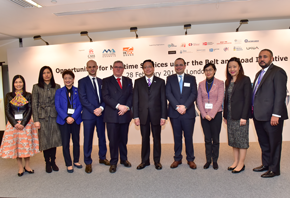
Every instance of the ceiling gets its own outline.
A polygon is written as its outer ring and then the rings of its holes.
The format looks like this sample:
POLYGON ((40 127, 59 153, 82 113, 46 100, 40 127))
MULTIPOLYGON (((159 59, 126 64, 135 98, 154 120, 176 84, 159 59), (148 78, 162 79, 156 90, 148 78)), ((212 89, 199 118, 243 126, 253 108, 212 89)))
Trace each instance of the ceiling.
POLYGON ((199 24, 233 22, 242 19, 256 20, 285 19, 290 18, 290 0, 34 0, 39 4, 43 6, 42 8, 25 8, 13 2, 18 0, 0 0, 0 40, 15 38, 20 38, 31 37, 35 35, 51 35, 74 34, 82 31, 95 32, 128 29, 133 26, 137 26, 139 29, 153 27, 161 27, 188 24, 199 24))

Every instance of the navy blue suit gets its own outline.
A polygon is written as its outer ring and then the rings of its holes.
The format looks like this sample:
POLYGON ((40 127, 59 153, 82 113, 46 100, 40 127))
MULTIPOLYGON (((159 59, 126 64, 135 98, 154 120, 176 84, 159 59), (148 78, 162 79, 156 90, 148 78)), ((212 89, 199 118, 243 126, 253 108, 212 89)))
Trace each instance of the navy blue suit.
POLYGON ((187 161, 193 161, 195 157, 194 158, 193 139, 193 133, 196 113, 195 108, 194 102, 196 101, 197 95, 197 86, 195 77, 187 74, 184 74, 182 93, 180 93, 180 90, 178 78, 176 74, 167 77, 166 90, 166 95, 169 102, 168 112, 173 130, 174 136, 174 147, 175 153, 174 160, 179 161, 183 159, 181 154, 182 150, 182 131, 184 132, 185 142, 186 147, 187 161), (178 105, 183 105, 187 108, 185 114, 181 115, 176 109, 178 105))
POLYGON ((83 108, 82 116, 84 128, 84 161, 86 165, 87 165, 92 163, 91 153, 92 151, 93 133, 96 125, 97 130, 97 134, 99 139, 98 143, 99 147, 99 158, 102 160, 106 159, 106 153, 107 151, 105 135, 105 125, 103 121, 103 114, 100 116, 96 116, 93 111, 101 106, 105 109, 105 104, 102 99, 101 88, 102 82, 100 78, 96 78, 98 83, 99 93, 99 98, 94 88, 91 80, 89 76, 83 78, 78 81, 78 86, 79 98, 83 108), (99 100, 100 97, 100 102, 99 100))
POLYGON ((122 75, 122 90, 120 87, 115 77, 111 75, 110 77, 103 79, 103 84, 102 91, 103 99, 106 105, 104 112, 104 122, 106 122, 107 128, 107 132, 110 143, 110 152, 111 156, 110 165, 116 165, 118 161, 118 155, 120 151, 120 157, 121 161, 127 161, 127 148, 128 134, 129 124, 132 118, 131 112, 133 91, 132 82, 131 78, 123 77, 122 75), (126 105, 130 109, 123 115, 118 115, 119 110, 116 108, 117 104, 126 105))
POLYGON ((57 113, 57 118, 56 122, 58 123, 59 128, 61 132, 63 149, 63 153, 65 161, 66 166, 72 166, 72 162, 70 154, 70 134, 72 134, 73 148, 74 163, 80 162, 79 161, 80 151, 79 138, 80 124, 82 120, 81 116, 82 108, 78 95, 78 90, 77 88, 73 86, 72 89, 72 105, 73 109, 75 109, 74 113, 72 115, 68 115, 68 98, 67 89, 65 86, 60 89, 57 90, 55 94, 55 107, 58 114, 57 113), (67 124, 66 119, 68 116, 73 117, 75 121, 71 124, 67 124))

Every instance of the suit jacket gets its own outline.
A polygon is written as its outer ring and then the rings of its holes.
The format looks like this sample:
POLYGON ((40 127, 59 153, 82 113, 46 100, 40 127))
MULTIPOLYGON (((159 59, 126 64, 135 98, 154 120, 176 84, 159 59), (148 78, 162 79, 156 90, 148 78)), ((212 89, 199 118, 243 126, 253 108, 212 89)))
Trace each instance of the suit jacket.
POLYGON ((197 101, 197 105, 203 119, 206 115, 209 115, 211 118, 215 118, 216 113, 222 111, 222 106, 224 95, 224 82, 216 78, 214 78, 213 84, 209 92, 210 97, 208 101, 208 94, 206 88, 206 80, 203 81, 199 83, 197 101), (212 109, 205 109, 205 103, 208 103, 209 102, 214 105, 212 109))
POLYGON ((173 74, 173 75, 167 77, 166 90, 166 95, 169 102, 168 112, 168 116, 171 118, 178 118, 179 116, 183 116, 183 118, 195 118, 196 115, 194 103, 197 97, 197 87, 196 80, 194 76, 188 74, 184 74, 182 93, 180 93, 179 81, 178 80, 177 74, 173 74), (179 114, 177 110, 176 109, 177 105, 182 105, 186 106, 187 109, 185 114, 183 115, 179 114), (190 84, 189 88, 188 86, 184 86, 185 83, 189 83, 190 84))
POLYGON ((165 81, 162 79, 158 77, 154 76, 149 91, 145 76, 135 80, 133 96, 133 117, 135 118, 139 117, 141 125, 145 125, 147 121, 148 116, 148 112, 149 113, 152 125, 160 125, 160 118, 167 119, 167 107, 166 109, 167 104, 165 90, 165 81))
MULTIPOLYGON (((102 81, 100 78, 96 78, 98 83, 100 99, 100 102, 98 97, 95 93, 95 90, 93 86, 92 82, 89 76, 83 78, 78 81, 78 88, 79 98, 83 108, 82 117, 83 121, 84 119, 88 119, 88 120, 96 118, 96 116, 94 113, 94 111, 95 109, 100 107, 101 105, 104 109, 105 108, 105 104, 102 99, 102 93, 101 89, 102 85, 102 81)), ((100 116, 98 117, 103 118, 103 114, 100 116)))
POLYGON ((18 123, 14 116, 16 112, 19 112, 23 114, 23 119, 22 119, 20 124, 24 126, 25 127, 30 120, 31 119, 32 111, 32 94, 27 92, 22 96, 29 102, 23 106, 19 106, 19 107, 12 104, 10 102, 14 97, 12 94, 12 92, 6 94, 5 103, 5 113, 8 120, 13 127, 18 123))
MULTIPOLYGON (((60 89, 57 90, 55 94, 55 107, 58 114, 57 113, 57 118, 56 122, 61 125, 65 124, 66 120, 65 119, 69 116, 67 113, 68 106, 67 91, 66 87, 65 86, 60 89)), ((78 95, 78 90, 77 88, 73 86, 72 89, 73 94, 72 98, 73 98, 72 104, 73 102, 73 107, 75 110, 75 111, 71 116, 75 121, 78 125, 79 124, 82 122, 81 115, 82 108, 78 95)))
POLYGON ((226 90, 224 100, 224 109, 223 116, 226 120, 228 117, 228 103, 230 103, 231 107, 231 118, 234 120, 244 119, 246 120, 250 118, 251 114, 251 102, 252 90, 250 78, 248 76, 244 76, 242 79, 235 83, 232 92, 231 101, 228 101, 228 88, 226 88, 226 90))
MULTIPOLYGON (((259 121, 267 121, 271 120, 272 114, 280 115, 282 120, 288 119, 288 115, 286 106, 285 101, 287 89, 287 75, 283 69, 273 64, 271 64, 266 72, 263 77, 256 91, 254 102, 254 118, 259 121)), ((261 69, 256 75, 253 86, 255 86, 257 80, 260 73, 261 69)))
POLYGON ((103 80, 103 84, 102 91, 103 101, 105 102, 106 106, 104 112, 104 122, 113 123, 128 123, 131 121, 132 117, 131 113, 133 96, 133 92, 132 81, 130 78, 122 76, 122 90, 120 87, 114 75, 111 76, 104 79, 103 80), (125 115, 119 116, 118 114, 119 110, 117 109, 116 108, 117 104, 125 105, 129 107, 131 109, 124 114, 125 115))

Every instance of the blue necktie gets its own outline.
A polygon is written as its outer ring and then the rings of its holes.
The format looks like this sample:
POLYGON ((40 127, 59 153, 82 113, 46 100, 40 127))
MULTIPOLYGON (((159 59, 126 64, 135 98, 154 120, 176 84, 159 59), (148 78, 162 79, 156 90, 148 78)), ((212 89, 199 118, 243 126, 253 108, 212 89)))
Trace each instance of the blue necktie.
POLYGON ((256 87, 255 85, 252 99, 252 105, 254 105, 254 100, 256 92, 258 87, 265 72, 266 71, 262 70, 259 76, 258 81, 256 84, 256 87))
POLYGON ((183 82, 182 75, 179 75, 180 79, 179 84, 180 90, 181 95, 182 94, 183 82))

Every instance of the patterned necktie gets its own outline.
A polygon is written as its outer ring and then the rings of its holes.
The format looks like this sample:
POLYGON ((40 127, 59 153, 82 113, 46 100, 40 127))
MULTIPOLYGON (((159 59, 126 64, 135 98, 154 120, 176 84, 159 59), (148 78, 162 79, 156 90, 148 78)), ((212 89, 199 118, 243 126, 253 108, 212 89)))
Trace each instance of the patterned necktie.
POLYGON ((182 94, 183 82, 182 75, 179 75, 180 79, 179 84, 180 90, 181 95, 182 94))
POLYGON ((120 79, 121 81, 121 78, 117 78, 118 83, 121 89, 122 89, 122 85, 120 79))
POLYGON ((151 81, 149 77, 147 81, 148 81, 148 87, 152 86, 151 85, 151 81))
POLYGON ((252 101, 252 105, 254 105, 254 100, 257 89, 258 88, 262 78, 265 72, 263 69, 260 74, 257 82, 253 92, 252 101))

